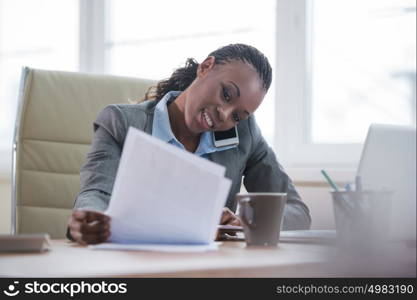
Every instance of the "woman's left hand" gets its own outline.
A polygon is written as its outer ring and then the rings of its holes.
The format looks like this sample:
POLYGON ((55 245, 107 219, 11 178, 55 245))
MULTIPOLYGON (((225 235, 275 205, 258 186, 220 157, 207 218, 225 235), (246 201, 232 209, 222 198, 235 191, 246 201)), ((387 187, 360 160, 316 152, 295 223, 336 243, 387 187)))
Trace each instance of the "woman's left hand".
POLYGON ((229 208, 225 207, 223 210, 220 222, 220 225, 227 225, 240 226, 242 225, 241 222, 240 218, 233 213, 229 208))

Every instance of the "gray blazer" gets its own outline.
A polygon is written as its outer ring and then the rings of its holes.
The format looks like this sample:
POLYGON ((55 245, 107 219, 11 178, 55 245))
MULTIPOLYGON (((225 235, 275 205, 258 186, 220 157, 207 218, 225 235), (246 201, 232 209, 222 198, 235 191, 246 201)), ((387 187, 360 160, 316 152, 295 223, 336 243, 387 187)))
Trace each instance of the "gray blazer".
MULTIPOLYGON (((262 136, 253 116, 247 120, 238 123, 239 145, 234 148, 209 154, 208 159, 226 167, 226 177, 230 178, 233 182, 226 204, 232 211, 236 210, 237 204, 234 197, 240 190, 242 178, 248 192, 288 192, 287 204, 284 213, 283 230, 309 229, 311 222, 308 208, 302 201, 290 179, 276 159, 275 155, 262 136)), ((80 172, 81 187, 80 192, 76 198, 74 208, 79 208, 105 211, 109 203, 113 186, 127 131, 130 126, 151 134, 156 101, 149 100, 136 104, 115 104, 105 107, 99 114, 94 123, 94 135, 91 148, 87 155, 87 159, 80 172)))

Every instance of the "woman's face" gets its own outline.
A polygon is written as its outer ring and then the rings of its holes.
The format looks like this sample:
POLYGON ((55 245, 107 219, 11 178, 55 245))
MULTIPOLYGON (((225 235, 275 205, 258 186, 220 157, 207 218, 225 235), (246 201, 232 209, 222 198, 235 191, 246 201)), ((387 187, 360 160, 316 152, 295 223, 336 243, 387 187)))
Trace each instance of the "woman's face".
POLYGON ((200 64, 197 73, 197 77, 187 90, 184 111, 185 122, 188 129, 193 133, 199 133, 207 131, 222 131, 230 129, 240 121, 247 119, 249 115, 253 114, 261 103, 266 93, 262 85, 262 82, 254 67, 241 61, 232 61, 222 65, 214 63, 214 57, 208 57, 204 62, 200 64))

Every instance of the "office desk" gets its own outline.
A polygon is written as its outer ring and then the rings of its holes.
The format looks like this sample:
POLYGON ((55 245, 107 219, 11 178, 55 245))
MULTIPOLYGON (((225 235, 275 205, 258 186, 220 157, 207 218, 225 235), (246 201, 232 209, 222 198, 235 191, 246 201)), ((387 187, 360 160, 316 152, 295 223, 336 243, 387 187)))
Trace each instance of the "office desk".
MULTIPOLYGON (((173 253, 134 251, 95 250, 63 240, 52 240, 52 250, 42 253, 6 253, 0 254, 0 277, 310 277, 379 276, 383 277, 392 276, 415 276, 415 250, 407 249, 400 254, 401 262, 395 261, 395 268, 391 265, 386 268, 371 270, 360 263, 365 268, 367 273, 363 273, 363 269, 341 268, 340 262, 341 255, 335 246, 329 244, 295 243, 281 242, 277 248, 247 248, 244 242, 223 242, 217 251, 198 253, 173 253)), ((351 262, 345 259, 346 265, 352 266, 351 262)))
POLYGON ((0 254, 0 276, 15 277, 23 276, 34 277, 95 277, 147 277, 151 276, 160 277, 263 277, 316 276, 321 265, 326 263, 326 253, 331 247, 323 245, 309 245, 281 243, 278 248, 246 248, 245 242, 223 242, 217 251, 212 251, 197 253, 173 253, 133 251, 95 250, 63 240, 52 240, 52 251, 34 254, 0 254))

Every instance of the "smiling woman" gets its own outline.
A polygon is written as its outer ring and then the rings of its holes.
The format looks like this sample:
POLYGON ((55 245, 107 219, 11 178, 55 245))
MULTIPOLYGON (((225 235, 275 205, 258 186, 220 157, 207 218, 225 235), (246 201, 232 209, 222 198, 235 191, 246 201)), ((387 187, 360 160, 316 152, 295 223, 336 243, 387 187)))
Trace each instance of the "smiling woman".
POLYGON ((237 204, 234 196, 240 191, 242 179, 248 192, 287 192, 287 202, 284 213, 283 229, 309 229, 311 222, 308 208, 302 201, 291 180, 277 161, 274 153, 263 137, 253 115, 264 99, 272 80, 272 70, 267 58, 254 47, 243 44, 232 44, 211 52, 201 65, 189 58, 185 67, 175 71, 170 78, 162 81, 145 95, 146 100, 136 104, 118 104, 108 106, 101 111, 94 124, 95 131, 91 149, 81 170, 81 190, 76 199, 73 213, 69 221, 68 237, 80 243, 97 243, 105 241, 110 235, 110 218, 96 211, 104 211, 108 206, 117 170, 128 128, 132 126, 146 132, 159 139, 226 167, 226 176, 232 180, 232 185, 221 220, 222 224, 240 225, 240 219, 234 214, 237 204), (234 127, 238 130, 239 144, 223 146, 215 146, 212 132, 229 130, 234 127))

